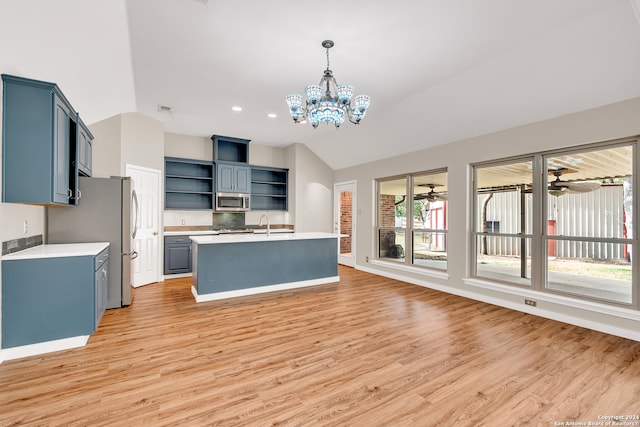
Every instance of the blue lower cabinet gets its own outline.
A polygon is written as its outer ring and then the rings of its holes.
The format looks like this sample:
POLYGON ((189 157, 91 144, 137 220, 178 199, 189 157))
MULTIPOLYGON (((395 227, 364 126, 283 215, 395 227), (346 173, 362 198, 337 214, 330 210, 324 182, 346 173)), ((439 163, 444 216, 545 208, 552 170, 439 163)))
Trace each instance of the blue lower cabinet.
POLYGON ((167 275, 171 274, 190 273, 192 270, 191 241, 187 235, 183 235, 179 236, 165 236, 164 243, 164 274, 167 275))
POLYGON ((108 247, 99 255, 95 257, 94 261, 95 269, 94 274, 95 290, 94 294, 95 298, 95 308, 94 313, 95 317, 94 328, 94 332, 97 328, 107 307, 108 297, 108 280, 109 258, 108 247))
POLYGON ((90 335, 96 330, 106 306, 108 255, 108 247, 98 255, 23 259, 2 261, 2 348, 9 348, 73 337, 90 335))

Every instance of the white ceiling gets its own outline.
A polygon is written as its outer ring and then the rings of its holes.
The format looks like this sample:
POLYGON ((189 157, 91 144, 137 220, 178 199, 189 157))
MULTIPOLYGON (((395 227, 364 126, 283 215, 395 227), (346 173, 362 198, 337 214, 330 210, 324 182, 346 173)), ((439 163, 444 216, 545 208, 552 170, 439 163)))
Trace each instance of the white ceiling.
POLYGON ((283 146, 303 142, 334 170, 640 96, 640 27, 635 0, 406 0, 396 2, 327 0, 323 2, 240 0, 82 0, 0 0, 0 72, 57 82, 89 124, 121 112, 138 111, 164 122, 166 131, 203 136, 218 134, 246 138, 260 144, 283 146), (339 130, 322 124, 316 129, 290 121, 284 97, 291 92, 303 93, 305 85, 319 81, 327 61, 321 43, 325 38, 336 41, 331 53, 331 67, 338 82, 348 82, 372 98, 371 107, 361 125, 344 124, 339 130), (158 104, 172 107, 171 114, 158 112, 158 104), (235 104, 244 107, 240 114, 230 110, 235 104), (266 117, 271 111, 279 115, 275 120, 266 117))

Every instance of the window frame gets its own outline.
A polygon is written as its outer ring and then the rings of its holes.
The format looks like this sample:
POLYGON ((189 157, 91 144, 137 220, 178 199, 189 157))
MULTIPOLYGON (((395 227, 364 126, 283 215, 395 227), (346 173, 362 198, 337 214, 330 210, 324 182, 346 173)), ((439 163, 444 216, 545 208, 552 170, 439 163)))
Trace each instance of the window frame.
MULTIPOLYGON (((477 174, 479 168, 492 167, 525 162, 531 162, 532 166, 532 181, 536 172, 536 159, 534 155, 520 156, 472 164, 471 203, 472 215, 470 215, 472 223, 470 228, 471 240, 470 272, 472 277, 483 280, 488 280, 529 289, 533 289, 534 278, 536 277, 533 264, 534 242, 534 236, 536 232, 535 209, 535 204, 532 210, 532 233, 483 232, 475 228, 478 224, 476 215, 479 209, 478 202, 477 182, 478 182, 477 174), (511 282, 483 276, 478 276, 477 268, 478 262, 478 254, 477 245, 478 239, 485 236, 490 237, 507 238, 531 239, 531 248, 532 260, 530 284, 526 284, 511 282)), ((533 190, 535 193, 536 187, 534 184, 533 190)), ((524 212, 520 212, 521 219, 524 212)))
POLYGON ((632 187, 632 211, 637 217, 640 192, 639 186, 640 180, 638 169, 640 165, 640 137, 631 137, 614 140, 580 145, 545 151, 514 157, 480 162, 471 164, 471 201, 470 205, 471 212, 469 271, 472 278, 484 281, 499 283, 530 290, 613 306, 640 310, 640 287, 639 278, 640 259, 635 252, 639 250, 638 220, 632 217, 631 238, 574 236, 554 235, 549 233, 546 227, 549 217, 549 193, 547 189, 548 179, 548 159, 559 156, 569 156, 587 152, 625 147, 631 147, 632 151, 631 179, 632 187), (527 286, 509 281, 478 276, 477 271, 478 240, 479 236, 499 235, 505 237, 521 237, 521 234, 487 233, 477 230, 479 209, 476 183, 479 168, 513 163, 528 159, 532 159, 532 182, 533 186, 532 213, 531 254, 531 285, 527 286), (631 259, 630 264, 632 272, 631 287, 631 299, 630 303, 549 288, 549 273, 546 249, 549 241, 568 241, 594 243, 628 244, 631 249, 631 259))
POLYGON ((423 171, 378 178, 375 179, 375 194, 376 198, 375 203, 376 208, 375 221, 375 245, 376 249, 375 260, 385 262, 393 263, 411 268, 416 268, 436 272, 447 272, 449 267, 448 258, 448 243, 445 243, 447 250, 447 261, 446 268, 439 268, 430 266, 415 264, 414 259, 414 233, 417 232, 442 234, 446 242, 448 238, 448 209, 445 214, 445 218, 444 222, 447 228, 442 229, 420 228, 415 228, 413 210, 413 206, 415 195, 413 190, 415 177, 446 173, 447 189, 449 184, 448 169, 447 167, 440 168, 423 171), (381 183, 401 179, 405 180, 406 207, 407 212, 406 227, 389 227, 380 225, 380 191, 381 183), (381 257, 380 236, 381 231, 391 231, 404 233, 405 237, 404 260, 401 260, 388 257, 381 257))

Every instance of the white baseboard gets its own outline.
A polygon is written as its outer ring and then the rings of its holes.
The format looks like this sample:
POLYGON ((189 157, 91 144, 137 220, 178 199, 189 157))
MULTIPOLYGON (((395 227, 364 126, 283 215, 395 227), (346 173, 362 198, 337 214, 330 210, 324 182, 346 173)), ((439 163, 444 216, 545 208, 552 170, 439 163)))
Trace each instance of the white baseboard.
POLYGON ((284 290, 287 290, 324 284, 339 282, 339 276, 331 276, 323 278, 279 284, 236 290, 199 295, 196 289, 192 286, 192 293, 194 296, 197 303, 202 302, 218 300, 265 293, 284 290))
POLYGON ((9 348, 7 348, 0 350, 0 361, 9 360, 37 355, 52 352, 70 349, 85 346, 90 336, 77 336, 68 338, 21 346, 9 348))
POLYGON ((163 275, 162 280, 173 279, 181 278, 192 277, 192 273, 183 273, 179 274, 175 274, 163 275))

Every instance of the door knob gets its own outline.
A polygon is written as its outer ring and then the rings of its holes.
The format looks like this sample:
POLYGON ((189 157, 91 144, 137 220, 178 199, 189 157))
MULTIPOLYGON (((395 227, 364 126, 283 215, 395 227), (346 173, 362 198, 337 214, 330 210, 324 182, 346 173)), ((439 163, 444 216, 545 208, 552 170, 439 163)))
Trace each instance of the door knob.
POLYGON ((153 234, 154 236, 158 235, 158 232, 154 231, 153 234))

